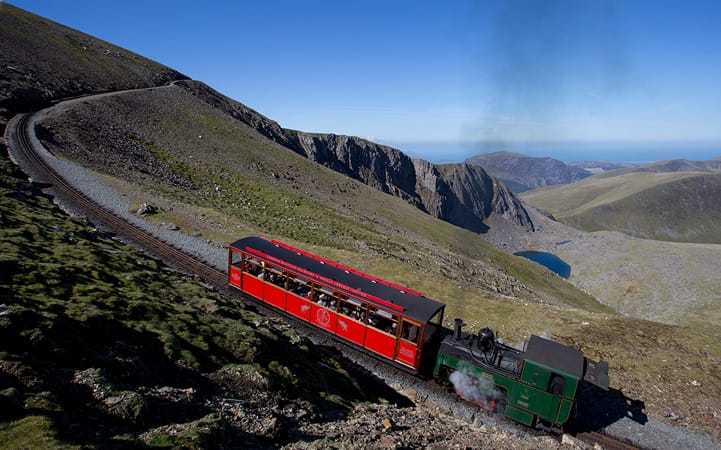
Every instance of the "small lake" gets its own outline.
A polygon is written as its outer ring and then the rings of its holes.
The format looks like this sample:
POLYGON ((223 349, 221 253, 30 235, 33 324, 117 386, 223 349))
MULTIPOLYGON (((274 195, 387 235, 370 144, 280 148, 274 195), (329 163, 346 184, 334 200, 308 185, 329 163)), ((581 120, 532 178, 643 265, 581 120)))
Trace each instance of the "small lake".
POLYGON ((544 266, 566 280, 571 274, 571 266, 555 255, 547 252, 531 251, 523 251, 521 252, 514 253, 514 255, 523 257, 535 262, 544 266))

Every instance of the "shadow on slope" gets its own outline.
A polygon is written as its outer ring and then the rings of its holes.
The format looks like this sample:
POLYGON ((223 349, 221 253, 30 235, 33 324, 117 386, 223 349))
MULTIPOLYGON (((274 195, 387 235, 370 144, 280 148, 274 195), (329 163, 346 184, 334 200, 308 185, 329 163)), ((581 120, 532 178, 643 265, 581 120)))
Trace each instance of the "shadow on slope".
POLYGON ((584 382, 580 386, 576 406, 576 415, 564 426, 565 431, 573 434, 594 431, 600 431, 622 419, 626 418, 642 425, 648 422, 648 418, 644 411, 645 403, 641 400, 629 398, 620 390, 612 388, 607 392, 600 391, 584 382))

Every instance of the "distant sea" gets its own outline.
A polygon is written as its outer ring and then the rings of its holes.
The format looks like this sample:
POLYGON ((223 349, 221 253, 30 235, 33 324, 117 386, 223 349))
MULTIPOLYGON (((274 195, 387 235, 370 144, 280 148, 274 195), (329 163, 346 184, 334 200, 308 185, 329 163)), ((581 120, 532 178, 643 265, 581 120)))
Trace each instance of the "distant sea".
POLYGON ((379 140, 377 142, 397 148, 412 157, 425 159, 437 164, 461 162, 472 156, 504 150, 519 153, 533 157, 549 157, 566 162, 597 160, 643 164, 661 160, 684 159, 702 161, 721 157, 721 142, 661 142, 647 143, 635 142, 631 143, 615 142, 487 142, 480 143, 462 142, 420 142, 386 141, 379 140))

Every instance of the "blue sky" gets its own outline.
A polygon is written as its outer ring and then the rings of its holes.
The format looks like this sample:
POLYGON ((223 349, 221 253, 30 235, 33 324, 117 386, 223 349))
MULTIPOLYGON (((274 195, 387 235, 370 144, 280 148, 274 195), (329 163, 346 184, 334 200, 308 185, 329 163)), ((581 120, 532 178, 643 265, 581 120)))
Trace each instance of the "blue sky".
POLYGON ((568 0, 426 1, 204 1, 86 1, 10 0, 12 4, 126 48, 174 68, 261 112, 286 127, 308 131, 355 135, 399 147, 410 154, 436 162, 457 161, 476 153, 505 149, 566 160, 606 159, 642 161, 681 157, 703 159, 721 156, 721 1, 568 0))

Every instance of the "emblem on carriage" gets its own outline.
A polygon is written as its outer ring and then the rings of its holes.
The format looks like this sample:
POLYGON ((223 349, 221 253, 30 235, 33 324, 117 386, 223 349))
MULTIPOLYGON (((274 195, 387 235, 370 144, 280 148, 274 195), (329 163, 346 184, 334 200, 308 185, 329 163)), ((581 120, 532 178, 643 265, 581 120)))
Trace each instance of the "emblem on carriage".
POLYGON ((231 280, 236 283, 239 283, 240 281, 240 273, 236 271, 231 271, 231 280))
POLYGON ((328 327, 330 324, 331 319, 330 314, 327 310, 323 309, 318 309, 316 315, 316 319, 319 324, 320 325, 324 327, 328 327))

